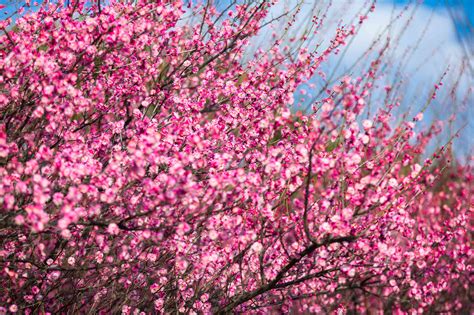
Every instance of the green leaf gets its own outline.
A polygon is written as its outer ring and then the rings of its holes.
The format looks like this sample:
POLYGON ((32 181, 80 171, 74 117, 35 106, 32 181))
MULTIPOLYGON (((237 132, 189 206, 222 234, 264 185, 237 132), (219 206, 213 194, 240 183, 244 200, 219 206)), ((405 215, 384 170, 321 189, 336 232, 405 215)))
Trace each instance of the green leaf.
POLYGON ((325 149, 326 151, 327 152, 331 152, 335 150, 339 145, 341 141, 341 138, 339 137, 333 142, 331 142, 331 141, 327 144, 325 149))
POLYGON ((37 47, 38 51, 47 51, 49 49, 49 45, 45 44, 43 44, 37 47))

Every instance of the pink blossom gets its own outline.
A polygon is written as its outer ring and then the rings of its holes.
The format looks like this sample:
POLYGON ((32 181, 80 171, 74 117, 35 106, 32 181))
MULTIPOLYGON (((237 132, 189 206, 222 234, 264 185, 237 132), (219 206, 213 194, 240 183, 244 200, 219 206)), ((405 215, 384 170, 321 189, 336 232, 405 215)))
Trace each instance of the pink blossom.
POLYGON ((453 159, 447 146, 427 155, 442 126, 416 129, 413 121, 399 123, 394 110, 404 95, 398 89, 386 88, 380 69, 389 65, 380 51, 380 58, 365 54, 366 69, 354 69, 354 76, 331 82, 323 71, 357 32, 357 24, 365 22, 365 15, 347 27, 324 28, 331 40, 316 47, 309 42, 309 35, 318 40, 325 18, 315 12, 308 24, 314 32, 300 32, 289 14, 286 28, 261 49, 251 50, 272 14, 273 2, 238 2, 226 8, 189 1, 118 1, 89 3, 81 0, 65 6, 48 5, 1 22, 5 31, 0 34, 0 110, 0 202, 3 206, 0 254, 2 287, 9 288, 0 296, 1 312, 60 313, 68 309, 88 313, 171 313, 202 314, 225 313, 260 314, 342 312, 358 313, 389 312, 466 312, 470 306, 468 297, 471 249, 472 168, 453 159), (311 80, 316 74, 329 80, 318 97, 318 85, 311 80), (305 107, 301 96, 312 102, 307 111, 296 112, 290 105, 305 107), (376 95, 390 95, 385 102, 376 95))

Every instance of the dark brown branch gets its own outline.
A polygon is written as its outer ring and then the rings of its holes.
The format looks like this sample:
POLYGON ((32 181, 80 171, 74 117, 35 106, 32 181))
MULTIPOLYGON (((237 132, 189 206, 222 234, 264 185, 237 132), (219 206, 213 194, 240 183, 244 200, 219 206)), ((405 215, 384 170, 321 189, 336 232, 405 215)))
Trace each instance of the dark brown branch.
POLYGON ((280 271, 273 280, 253 291, 241 294, 235 298, 229 303, 220 310, 217 314, 225 314, 229 313, 238 306, 264 293, 276 288, 278 284, 285 275, 290 270, 300 261, 312 253, 318 248, 329 245, 333 243, 352 242, 357 238, 354 236, 345 236, 331 239, 321 243, 313 243, 309 246, 296 257, 292 258, 280 271))

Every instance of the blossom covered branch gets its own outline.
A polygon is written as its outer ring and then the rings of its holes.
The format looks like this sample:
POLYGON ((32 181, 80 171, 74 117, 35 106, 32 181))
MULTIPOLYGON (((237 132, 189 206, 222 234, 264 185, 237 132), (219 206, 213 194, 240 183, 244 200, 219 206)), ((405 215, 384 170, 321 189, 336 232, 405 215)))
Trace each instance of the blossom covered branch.
MULTIPOLYGON (((448 161, 448 150, 441 148, 432 158, 422 158, 427 144, 439 131, 436 125, 416 136, 415 129, 418 119, 392 124, 389 104, 381 104, 373 115, 364 119, 379 64, 373 61, 370 71, 355 78, 346 77, 329 89, 326 96, 314 103, 312 112, 304 115, 290 111, 297 87, 313 76, 330 55, 335 54, 355 32, 355 26, 337 28, 332 41, 325 47, 291 49, 280 39, 248 58, 246 50, 268 21, 272 1, 234 4, 219 10, 210 2, 188 6, 180 1, 115 1, 88 6, 86 1, 50 3, 13 21, 0 21, 6 31, 0 37, 0 249, 0 313, 187 313, 331 312, 341 308, 359 312, 382 310, 397 312, 453 312, 468 309, 470 300, 468 282, 472 276, 469 214, 474 201, 471 168, 448 161)), ((318 31, 317 16, 311 29, 318 31)))

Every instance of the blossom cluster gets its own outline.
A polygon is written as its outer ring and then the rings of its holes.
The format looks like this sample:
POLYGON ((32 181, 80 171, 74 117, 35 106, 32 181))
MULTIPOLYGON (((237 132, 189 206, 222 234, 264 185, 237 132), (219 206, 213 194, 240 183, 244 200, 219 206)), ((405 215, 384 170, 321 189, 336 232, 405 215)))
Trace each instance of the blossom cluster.
POLYGON ((111 1, 106 5, 75 1, 71 4, 51 3, 34 12, 0 22, 4 33, 0 38, 0 286, 0 313, 172 313, 244 313, 332 312, 337 310, 411 312, 456 312, 469 308, 469 282, 472 278, 472 261, 470 208, 474 202, 473 170, 449 160, 448 145, 429 158, 422 158, 427 144, 439 131, 438 125, 419 133, 415 128, 422 115, 394 126, 389 107, 382 103, 372 116, 366 115, 376 70, 355 78, 346 77, 330 88, 324 98, 314 103, 311 114, 296 113, 290 109, 297 87, 318 72, 318 66, 339 49, 354 32, 354 28, 338 28, 329 46, 293 51, 281 40, 243 62, 247 47, 266 23, 271 2, 266 1, 237 5, 223 11, 208 4, 188 6, 180 1, 111 1))

